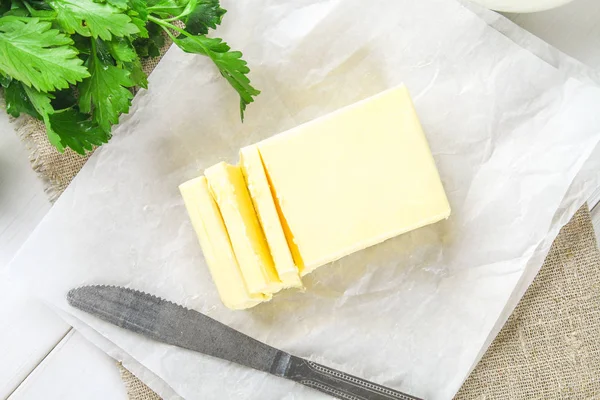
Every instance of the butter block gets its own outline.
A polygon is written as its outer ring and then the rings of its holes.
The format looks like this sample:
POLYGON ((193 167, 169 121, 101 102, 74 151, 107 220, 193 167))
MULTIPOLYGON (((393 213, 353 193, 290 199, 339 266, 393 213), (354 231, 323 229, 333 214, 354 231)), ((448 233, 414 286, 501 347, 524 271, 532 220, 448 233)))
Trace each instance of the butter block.
POLYGON ((197 235, 211 274, 223 304, 231 309, 244 309, 252 307, 262 302, 270 299, 270 297, 262 294, 253 295, 249 293, 244 281, 231 245, 228 234, 216 203, 210 194, 206 177, 200 177, 181 184, 179 188, 194 229, 197 235))
POLYGON ((257 144, 274 196, 295 262, 303 275, 322 265, 395 236, 446 218, 450 215, 450 207, 426 139, 407 89, 402 86, 394 88, 268 139, 257 144))
POLYGON ((240 161, 244 177, 257 215, 264 234, 279 277, 285 287, 302 287, 302 283, 299 276, 299 272, 293 260, 276 207, 257 146, 249 146, 241 149, 240 154, 240 161))
POLYGON ((222 162, 205 170, 205 175, 208 181, 209 187, 216 201, 224 221, 242 275, 251 294, 274 293, 282 289, 283 285, 277 274, 266 240, 257 216, 240 167, 227 164, 222 162))

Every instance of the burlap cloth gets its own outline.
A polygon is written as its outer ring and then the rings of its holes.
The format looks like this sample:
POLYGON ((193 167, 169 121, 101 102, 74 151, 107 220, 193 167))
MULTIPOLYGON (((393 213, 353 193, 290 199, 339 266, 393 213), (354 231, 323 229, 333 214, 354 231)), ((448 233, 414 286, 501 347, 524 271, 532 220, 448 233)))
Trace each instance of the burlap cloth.
MULTIPOLYGON (((600 399, 600 257, 588 208, 584 205, 563 229, 555 241, 540 272, 489 349, 456 396, 456 400, 527 399, 600 399)), ((18 131, 30 150, 32 165, 44 182, 51 201, 56 200, 88 159, 68 150, 61 154, 48 143, 43 124, 31 118, 21 118, 18 122, 18 131)), ((155 400, 161 398, 118 363, 130 400, 155 400)), ((144 65, 147 73, 156 66, 158 60, 147 60, 144 65)))
POLYGON ((522 399, 600 399, 600 258, 589 210, 585 204, 563 229, 555 240, 541 270, 510 317, 477 366, 463 385, 455 400, 522 399))

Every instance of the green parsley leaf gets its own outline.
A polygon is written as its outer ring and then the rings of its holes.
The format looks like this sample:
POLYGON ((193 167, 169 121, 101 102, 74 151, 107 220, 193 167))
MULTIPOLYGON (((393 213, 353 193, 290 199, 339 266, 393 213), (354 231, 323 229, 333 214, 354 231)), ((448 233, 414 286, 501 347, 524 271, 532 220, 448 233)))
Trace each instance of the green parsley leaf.
POLYGON ((69 147, 79 154, 85 154, 86 150, 91 151, 94 146, 98 146, 107 143, 111 136, 90 119, 88 115, 76 111, 75 109, 69 108, 69 109, 58 111, 49 116, 49 121, 52 129, 65 147, 69 147))
POLYGON ((198 0, 187 0, 187 3, 181 13, 172 17, 171 19, 173 20, 177 19, 178 20, 185 20, 185 16, 186 18, 196 7, 198 3, 198 0))
POLYGON ((107 133, 109 133, 112 125, 117 123, 119 118, 120 114, 128 112, 133 95, 128 88, 135 85, 130 78, 130 72, 108 63, 97 49, 102 47, 102 41, 92 42, 93 50, 86 63, 91 75, 90 78, 85 79, 79 86, 80 93, 79 102, 80 111, 84 113, 92 113, 94 121, 107 133))
POLYGON ((97 146, 107 142, 110 136, 91 120, 89 115, 81 114, 71 107, 59 111, 53 110, 52 103, 56 102, 61 103, 73 103, 74 99, 70 90, 60 91, 56 97, 47 93, 41 93, 32 88, 28 88, 19 82, 13 81, 5 91, 5 96, 7 104, 7 112, 16 117, 23 112, 44 121, 49 140, 60 152, 68 147, 81 154, 85 154, 85 150, 92 150, 93 146, 97 146))
POLYGON ((148 36, 148 31, 146 27, 146 21, 145 21, 138 17, 136 13, 130 11, 126 14, 131 18, 132 23, 139 29, 139 33, 137 35, 138 37, 143 38, 147 38, 148 36))
POLYGON ((132 62, 138 57, 136 52, 129 40, 125 38, 114 38, 110 42, 106 42, 109 51, 114 60, 118 62, 132 62))
POLYGON ((56 13, 43 1, 35 1, 29 0, 21 3, 28 13, 27 16, 35 17, 39 18, 43 20, 52 20, 56 17, 56 13))
POLYGON ((225 9, 221 8, 218 0, 200 0, 197 5, 187 17, 185 21, 185 31, 198 35, 203 35, 208 33, 209 29, 216 29, 217 25, 220 25, 224 14, 227 13, 225 9))
POLYGON ((110 65, 114 65, 114 60, 110 52, 107 42, 103 41, 99 39, 95 40, 89 40, 91 49, 90 54, 95 54, 103 64, 110 65))
POLYGON ((1 15, 5 15, 11 8, 12 6, 12 2, 9 0, 0 0, 0 13, 1 15))
POLYGON ((13 79, 11 77, 7 75, 2 75, 4 74, 0 73, 0 85, 5 88, 11 83, 13 79))
POLYGON ((147 23, 148 38, 139 38, 134 41, 134 46, 137 52, 140 57, 156 57, 160 55, 160 50, 165 44, 165 36, 163 31, 157 24, 153 23, 147 23))
POLYGON ((36 111, 27 94, 22 83, 14 80, 13 80, 4 88, 4 94, 6 105, 6 110, 8 114, 14 117, 19 117, 22 112, 41 120, 40 114, 36 111))
POLYGON ((26 3, 26 7, 27 5, 37 10, 44 10, 49 11, 53 9, 44 1, 42 0, 27 0, 26 3))
POLYGON ((72 34, 76 32, 83 36, 111 40, 112 36, 127 36, 140 32, 139 28, 135 25, 127 15, 122 13, 119 9, 109 4, 103 3, 96 3, 91 0, 48 0, 48 4, 57 12, 57 21, 66 33, 72 34))
POLYGON ((185 7, 189 2, 189 0, 147 0, 147 6, 148 12, 156 15, 162 18, 168 18, 175 15, 179 15, 184 11, 185 7))
POLYGON ((141 62, 135 49, 129 40, 125 38, 114 38, 111 42, 107 42, 106 44, 109 51, 116 63, 118 67, 126 70, 130 72, 130 78, 134 86, 138 86, 146 89, 148 83, 146 74, 143 70, 141 62))
POLYGON ((106 2, 107 3, 121 10, 125 10, 128 8, 129 4, 128 5, 128 0, 105 0, 106 2))
POLYGON ((22 86, 30 101, 33 106, 39 115, 43 118, 55 112, 51 105, 51 101, 54 97, 53 94, 40 92, 32 88, 22 85, 22 86))
POLYGON ((127 11, 127 15, 131 18, 132 22, 137 26, 140 31, 138 34, 139 37, 146 38, 148 37, 148 31, 146 27, 148 13, 146 0, 129 0, 129 5, 130 9, 127 11))
POLYGON ((52 107, 56 110, 60 110, 73 107, 77 105, 77 99, 76 94, 74 88, 69 88, 64 90, 56 91, 52 93, 54 97, 51 101, 52 107))
POLYGON ((147 1, 145 0, 129 0, 129 5, 132 11, 134 11, 141 20, 146 21, 148 16, 147 1))
POLYGON ((243 119, 246 106, 254 101, 253 97, 259 95, 260 91, 254 88, 251 84, 247 75, 250 71, 247 66, 247 62, 242 59, 242 53, 238 51, 232 51, 228 45, 219 38, 209 38, 205 36, 195 36, 181 37, 172 39, 185 52, 201 54, 208 56, 216 65, 221 73, 230 84, 238 93, 240 97, 240 112, 243 119))
POLYGON ((54 112, 51 102, 53 96, 48 93, 39 92, 33 88, 23 86, 24 89, 31 103, 45 124, 48 138, 51 144, 56 147, 60 152, 64 151, 64 146, 61 142, 61 140, 57 133, 53 130, 50 121, 50 117, 54 112))
POLYGON ((130 72, 130 78, 135 86, 141 87, 147 89, 148 87, 148 82, 146 73, 143 70, 142 65, 139 58, 137 58, 131 62, 125 62, 122 67, 130 72))
POLYGON ((137 26, 140 31, 138 34, 139 37, 146 38, 148 37, 148 31, 146 28, 146 23, 148 20, 148 10, 146 0, 129 0, 129 9, 127 12, 127 14, 133 23, 137 26))
POLYGON ((74 42, 69 38, 55 29, 51 29, 51 22, 42 22, 36 18, 28 18, 16 19, 12 17, 2 17, 0 22, 0 71, 5 75, 9 75, 18 80, 41 91, 49 91, 68 87, 69 83, 73 84, 90 75, 77 56, 77 51, 70 45, 74 42))
POLYGON ((29 16, 29 12, 27 8, 23 2, 21 1, 13 1, 15 0, 11 1, 10 9, 2 14, 4 15, 2 16, 14 16, 25 17, 29 16))
POLYGON ((68 147, 82 154, 110 140, 112 125, 117 123, 120 115, 129 111, 134 87, 147 88, 148 82, 140 58, 159 56, 168 34, 184 51, 209 56, 221 73, 239 94, 242 119, 245 108, 260 92, 251 86, 247 76, 249 70, 240 52, 233 51, 220 39, 206 38, 206 34, 220 24, 225 11, 220 6, 218 0, 0 0, 0 87, 6 101, 6 110, 10 115, 17 116, 26 113, 44 122, 49 140, 60 152, 68 147))
POLYGON ((87 37, 82 36, 78 34, 74 34, 70 36, 74 43, 73 45, 81 55, 89 55, 91 51, 91 48, 90 39, 87 37))

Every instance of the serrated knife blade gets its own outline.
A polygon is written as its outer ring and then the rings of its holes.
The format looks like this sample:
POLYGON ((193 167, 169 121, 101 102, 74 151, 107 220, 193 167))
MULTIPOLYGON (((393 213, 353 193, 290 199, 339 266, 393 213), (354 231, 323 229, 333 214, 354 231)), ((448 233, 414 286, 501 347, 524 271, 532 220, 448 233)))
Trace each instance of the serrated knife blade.
POLYGON ((68 291, 67 299, 70 305, 96 316, 108 322, 158 341, 195 351, 289 379, 338 398, 346 400, 421 400, 416 397, 392 389, 292 355, 256 340, 203 314, 149 294, 128 288, 113 286, 85 286, 68 291))

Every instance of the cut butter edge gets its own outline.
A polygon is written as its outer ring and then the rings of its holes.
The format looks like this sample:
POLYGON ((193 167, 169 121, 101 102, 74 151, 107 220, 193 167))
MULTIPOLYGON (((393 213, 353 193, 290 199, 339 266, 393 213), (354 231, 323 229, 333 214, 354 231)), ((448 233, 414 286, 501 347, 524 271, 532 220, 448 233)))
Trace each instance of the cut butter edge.
POLYGON ((278 212, 276 204, 276 195, 272 191, 257 146, 250 146, 240 149, 240 162, 245 180, 257 215, 278 275, 285 288, 294 287, 298 288, 302 287, 302 282, 299 276, 299 272, 292 255, 282 224, 282 215, 278 212))
POLYGON ((247 187, 240 167, 221 162, 205 170, 205 175, 208 181, 209 188, 215 199, 222 216, 242 275, 251 294, 258 294, 262 293, 271 294, 280 291, 284 286, 279 278, 265 237, 259 222, 247 187))
POLYGON ((234 310, 250 308, 262 302, 270 300, 271 296, 262 294, 250 294, 244 281, 231 245, 229 237, 223 220, 217 205, 210 193, 206 177, 199 177, 181 184, 179 188, 192 224, 198 238, 212 277, 222 302, 227 307, 234 310))

